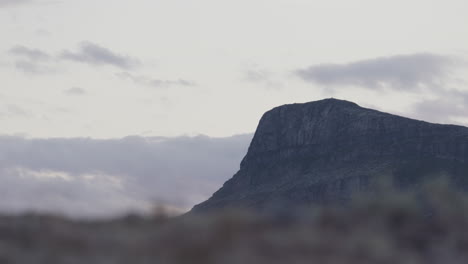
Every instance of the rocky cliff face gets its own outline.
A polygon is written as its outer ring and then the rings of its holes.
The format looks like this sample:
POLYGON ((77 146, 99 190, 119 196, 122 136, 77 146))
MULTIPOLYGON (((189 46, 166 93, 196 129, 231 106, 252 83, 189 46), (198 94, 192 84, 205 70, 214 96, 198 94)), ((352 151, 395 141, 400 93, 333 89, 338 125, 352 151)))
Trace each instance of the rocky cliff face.
POLYGON ((381 176, 391 176, 397 186, 403 188, 412 188, 431 176, 445 175, 451 178, 458 186, 468 187, 468 128, 459 126, 434 124, 410 119, 360 107, 355 103, 333 99, 328 99, 314 102, 281 106, 268 111, 261 119, 247 154, 241 163, 240 170, 228 181, 208 200, 194 207, 193 211, 199 211, 230 206, 238 206, 264 209, 313 204, 344 203, 349 200, 352 193, 370 189, 375 179, 381 176))

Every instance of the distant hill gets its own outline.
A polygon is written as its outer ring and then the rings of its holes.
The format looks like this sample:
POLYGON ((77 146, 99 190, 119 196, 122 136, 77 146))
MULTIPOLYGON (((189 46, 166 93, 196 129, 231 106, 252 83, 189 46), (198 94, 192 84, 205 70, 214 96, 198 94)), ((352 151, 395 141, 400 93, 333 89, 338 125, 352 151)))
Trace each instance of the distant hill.
POLYGON ((308 103, 285 105, 270 110, 262 117, 248 151, 241 163, 240 170, 206 201, 194 207, 192 211, 199 212, 217 208, 232 207, 242 207, 262 209, 333 203, 343 204, 350 200, 352 193, 372 190, 373 183, 381 176, 391 177, 396 186, 402 188, 417 188, 425 179, 443 174, 462 189, 468 189, 468 128, 460 126, 433 124, 364 108, 352 102, 334 99, 327 99, 308 103))

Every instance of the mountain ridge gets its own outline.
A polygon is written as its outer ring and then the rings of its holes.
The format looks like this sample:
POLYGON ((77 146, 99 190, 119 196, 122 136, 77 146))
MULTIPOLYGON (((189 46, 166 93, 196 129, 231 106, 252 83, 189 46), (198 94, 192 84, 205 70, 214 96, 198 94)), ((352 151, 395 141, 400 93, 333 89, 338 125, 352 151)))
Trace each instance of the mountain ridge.
POLYGON ((431 175, 446 174, 458 184, 464 187, 468 186, 468 181, 464 175, 468 175, 468 128, 462 126, 437 124, 412 119, 362 107, 352 102, 335 99, 326 99, 307 103, 282 105, 269 110, 262 116, 247 153, 240 165, 240 170, 206 201, 194 207, 193 212, 233 206, 264 209, 276 207, 280 208, 301 205, 336 203, 346 203, 350 198, 352 193, 368 190, 372 181, 381 176, 387 175, 393 178, 400 187, 407 188, 419 184, 431 175))

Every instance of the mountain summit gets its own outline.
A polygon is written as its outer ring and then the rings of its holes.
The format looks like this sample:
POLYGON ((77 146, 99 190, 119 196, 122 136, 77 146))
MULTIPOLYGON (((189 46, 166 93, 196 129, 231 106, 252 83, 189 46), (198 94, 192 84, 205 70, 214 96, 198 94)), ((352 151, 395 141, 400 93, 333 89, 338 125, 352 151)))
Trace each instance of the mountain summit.
POLYGON ((240 165, 240 170, 206 201, 194 207, 192 211, 197 212, 226 207, 242 207, 264 209, 315 204, 344 203, 348 201, 352 193, 368 190, 375 179, 381 176, 391 177, 397 186, 403 188, 413 188, 429 177, 439 175, 447 175, 459 186, 468 188, 468 128, 460 126, 434 124, 402 117, 365 108, 351 102, 334 99, 326 99, 302 104, 293 104, 277 107, 264 114, 260 121, 247 153, 240 165))

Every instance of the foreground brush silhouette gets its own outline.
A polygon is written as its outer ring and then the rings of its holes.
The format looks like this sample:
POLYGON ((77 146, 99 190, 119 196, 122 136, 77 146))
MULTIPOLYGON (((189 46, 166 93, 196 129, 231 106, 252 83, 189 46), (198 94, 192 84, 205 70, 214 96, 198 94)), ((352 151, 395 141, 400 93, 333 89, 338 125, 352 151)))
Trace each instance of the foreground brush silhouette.
POLYGON ((468 210, 467 195, 456 192, 442 184, 433 184, 422 194, 377 192, 366 197, 356 197, 350 207, 339 207, 305 208, 289 215, 273 214, 262 214, 236 209, 207 214, 191 214, 175 218, 169 218, 162 215, 143 217, 134 215, 110 221, 74 221, 59 217, 34 215, 0 217, 0 263, 49 264, 85 263, 89 264, 116 263, 182 263, 192 264, 251 263, 262 264, 289 263, 372 264, 378 263, 421 264, 455 264, 468 263, 468 210))

